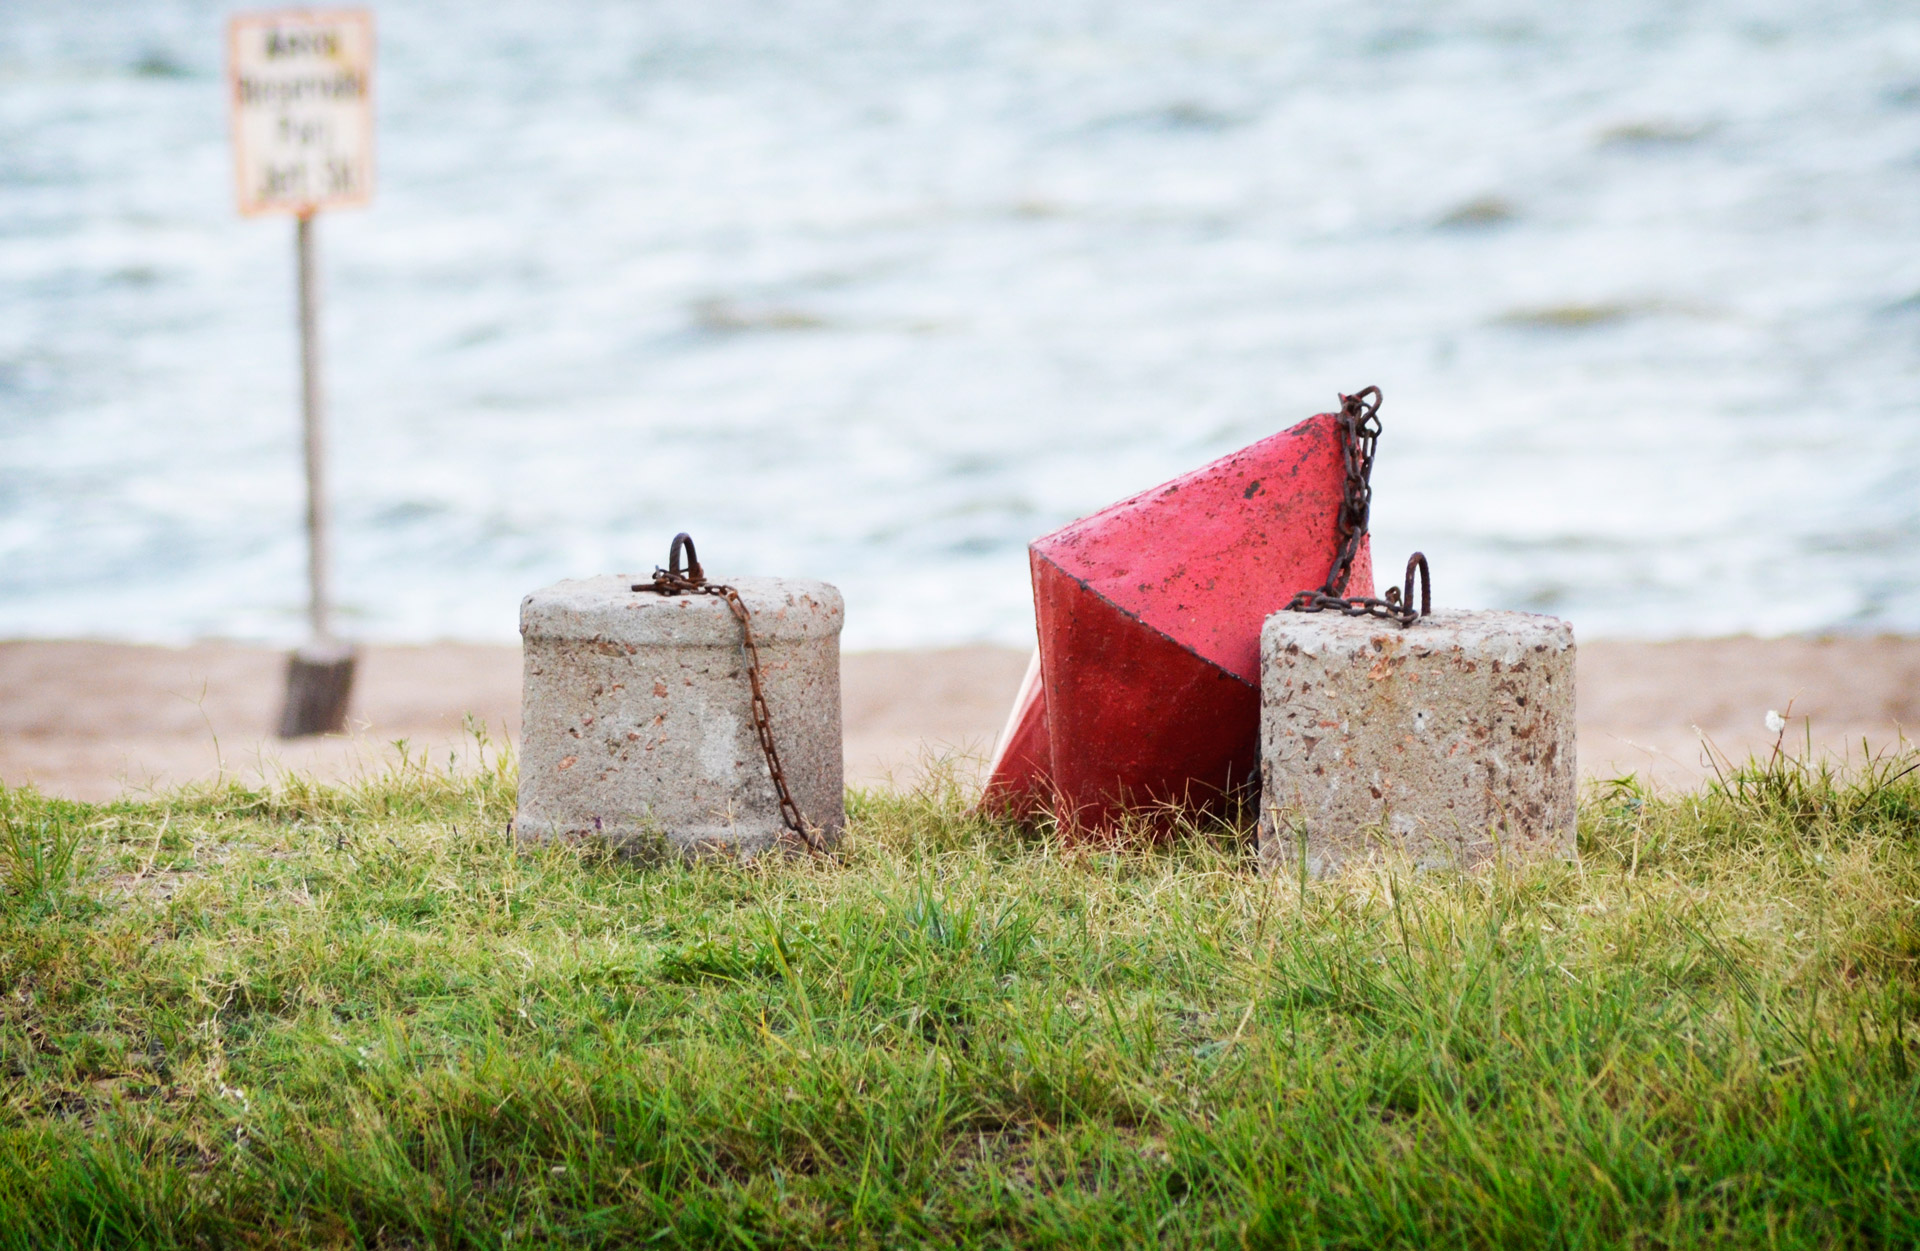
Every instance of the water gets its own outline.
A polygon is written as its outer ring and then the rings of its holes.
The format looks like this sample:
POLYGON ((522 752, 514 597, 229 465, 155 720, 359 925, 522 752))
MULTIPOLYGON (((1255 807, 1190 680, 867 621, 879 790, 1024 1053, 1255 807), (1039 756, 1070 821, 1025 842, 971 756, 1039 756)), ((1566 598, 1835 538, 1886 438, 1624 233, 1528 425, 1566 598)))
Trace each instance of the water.
MULTIPOLYGON (((714 572, 824 576, 847 592, 850 646, 916 646, 1031 637, 1024 543, 1059 524, 1314 413, 1368 382, 1386 391, 1374 530, 1383 568, 1424 547, 1443 603, 1559 612, 1587 636, 1920 627, 1920 14, 1910 4, 1638 0, 1603 6, 1495 3, 755 3, 751 0, 460 5, 379 5, 380 187, 372 209, 322 219, 341 598, 347 627, 369 639, 512 638, 519 595, 560 576, 653 566, 676 529, 692 530, 714 572)), ((304 596, 290 223, 233 215, 221 60, 225 10, 201 3, 0 3, 0 635, 297 638, 304 596)))

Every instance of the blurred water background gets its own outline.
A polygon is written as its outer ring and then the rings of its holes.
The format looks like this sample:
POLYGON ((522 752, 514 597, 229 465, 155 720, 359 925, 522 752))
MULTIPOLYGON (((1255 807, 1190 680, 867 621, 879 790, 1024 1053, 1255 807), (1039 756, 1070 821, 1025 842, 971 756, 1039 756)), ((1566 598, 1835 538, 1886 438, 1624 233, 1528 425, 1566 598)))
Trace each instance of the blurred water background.
MULTIPOLYGON (((322 218, 341 614, 352 633, 376 639, 513 638, 519 595, 560 576, 652 568, 677 528, 693 531, 713 572, 824 576, 847 592, 851 647, 1030 639, 1025 542, 1059 524, 1335 404, 1336 393, 1376 382, 1386 391, 1374 539, 1383 569, 1424 547, 1442 604, 1530 608, 1569 616, 1586 636, 1920 628, 1920 8, 1890 0, 1618 0, 1614 3, 931 0, 551 0, 483 5, 416 0, 379 5, 380 187, 372 209, 322 218)), ((298 638, 304 588, 290 222, 238 219, 231 204, 221 5, 153 0, 0 0, 0 635, 298 638)))

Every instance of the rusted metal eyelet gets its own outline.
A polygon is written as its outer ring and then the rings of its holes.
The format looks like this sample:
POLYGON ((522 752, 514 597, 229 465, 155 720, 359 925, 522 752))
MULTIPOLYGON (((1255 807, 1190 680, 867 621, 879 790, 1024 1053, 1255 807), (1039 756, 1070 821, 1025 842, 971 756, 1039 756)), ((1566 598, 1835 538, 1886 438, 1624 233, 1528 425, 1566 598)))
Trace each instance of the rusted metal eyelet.
POLYGON ((669 561, 665 568, 655 567, 652 582, 631 584, 633 592, 650 591, 667 596, 677 595, 684 592, 709 590, 692 538, 687 532, 680 532, 674 537, 670 546, 669 561))

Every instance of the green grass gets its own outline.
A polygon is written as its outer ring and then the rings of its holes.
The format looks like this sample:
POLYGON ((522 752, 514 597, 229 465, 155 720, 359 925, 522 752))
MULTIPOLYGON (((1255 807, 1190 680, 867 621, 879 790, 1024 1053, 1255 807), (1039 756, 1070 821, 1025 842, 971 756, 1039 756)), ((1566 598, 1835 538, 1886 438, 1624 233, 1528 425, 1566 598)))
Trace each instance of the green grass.
POLYGON ((1588 792, 1578 863, 1455 876, 1379 865, 1320 882, 1257 875, 1241 828, 1186 829, 1171 845, 1071 847, 969 814, 957 787, 853 796, 850 835, 839 859, 643 868, 577 849, 517 850, 504 833, 514 794, 511 765, 455 777, 411 763, 356 789, 219 787, 97 807, 0 791, 0 1247, 135 1246, 1123 1245, 1290 1246, 1906 1246, 1920 1238, 1920 777, 1886 760, 1843 776, 1785 759, 1748 767, 1697 794, 1657 798, 1624 781, 1588 792))

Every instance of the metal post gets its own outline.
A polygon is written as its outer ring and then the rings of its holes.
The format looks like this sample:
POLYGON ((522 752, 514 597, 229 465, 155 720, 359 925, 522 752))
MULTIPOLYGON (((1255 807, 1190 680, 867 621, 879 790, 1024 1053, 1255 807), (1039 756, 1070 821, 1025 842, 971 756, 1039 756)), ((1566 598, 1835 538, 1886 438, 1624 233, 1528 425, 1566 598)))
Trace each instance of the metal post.
POLYGON ((307 512, 310 631, 315 644, 331 640, 328 588, 328 520, 325 484, 325 400, 323 387, 319 321, 319 283, 314 259, 313 214, 308 211, 297 216, 298 315, 302 377, 302 409, 307 500, 307 512))
POLYGON ((310 641, 290 657, 286 697, 279 732, 285 738, 343 731, 357 657, 353 649, 334 641, 330 623, 328 519, 325 466, 325 410, 319 330, 319 280, 314 255, 312 210, 297 216, 296 240, 305 471, 306 475, 310 641))

